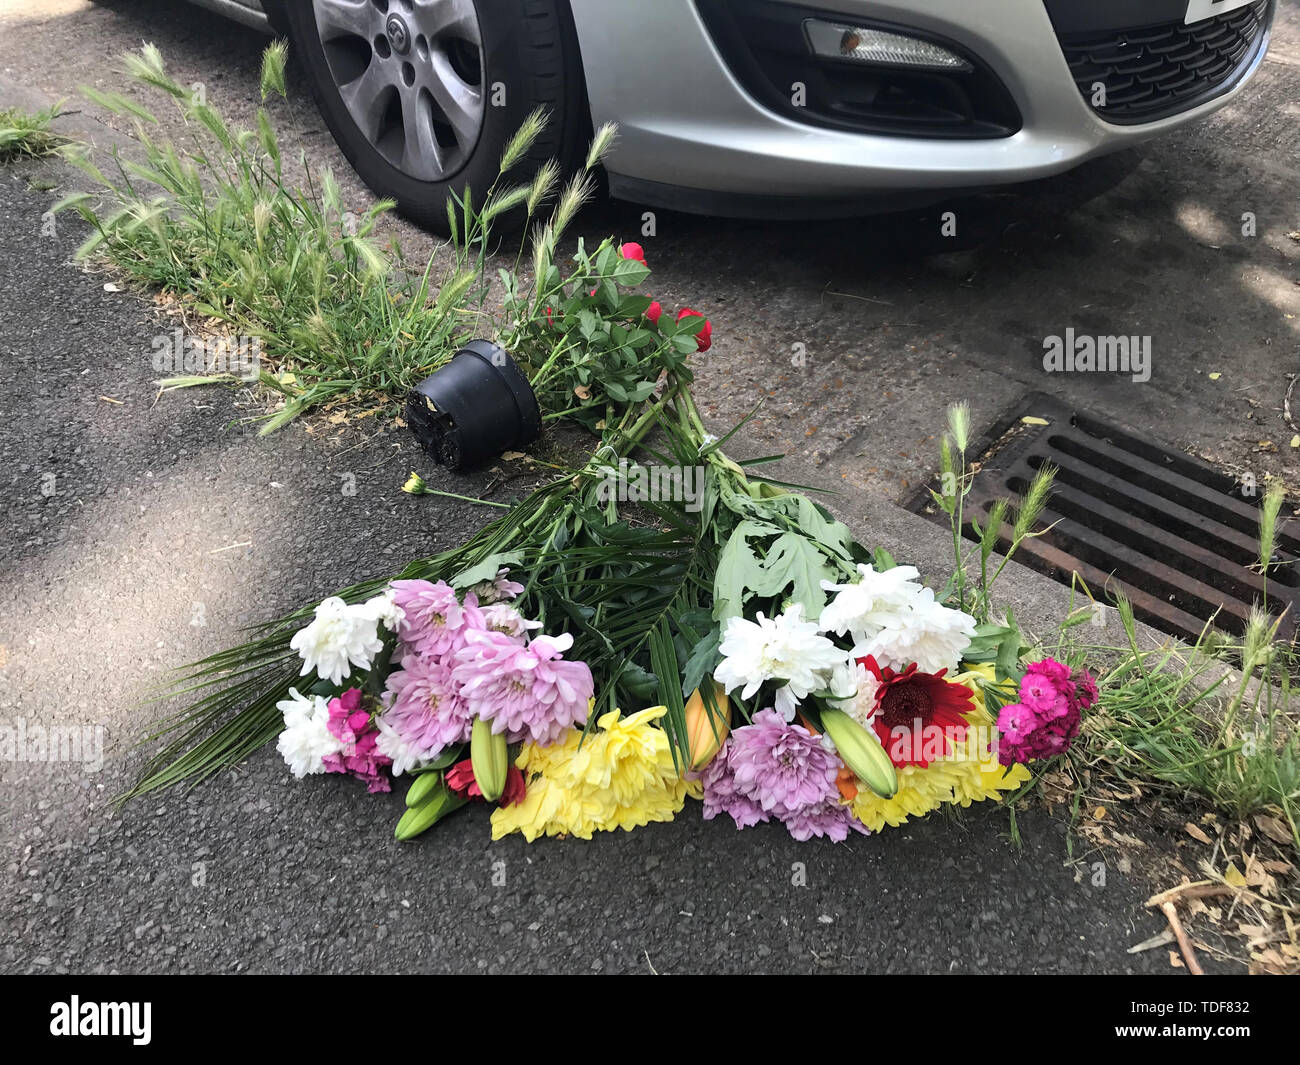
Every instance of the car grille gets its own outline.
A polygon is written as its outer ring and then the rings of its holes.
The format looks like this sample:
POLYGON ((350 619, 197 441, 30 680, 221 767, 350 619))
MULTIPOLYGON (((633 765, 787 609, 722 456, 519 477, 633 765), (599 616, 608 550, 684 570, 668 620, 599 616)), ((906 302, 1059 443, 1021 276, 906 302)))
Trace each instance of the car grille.
POLYGON ((1261 0, 1188 26, 1180 21, 1114 31, 1059 34, 1064 53, 1079 90, 1097 113, 1113 123, 1134 123, 1154 120, 1186 110, 1226 91, 1254 58, 1267 33, 1270 0, 1261 0), (1098 85, 1104 86, 1104 97, 1098 93, 1098 85))

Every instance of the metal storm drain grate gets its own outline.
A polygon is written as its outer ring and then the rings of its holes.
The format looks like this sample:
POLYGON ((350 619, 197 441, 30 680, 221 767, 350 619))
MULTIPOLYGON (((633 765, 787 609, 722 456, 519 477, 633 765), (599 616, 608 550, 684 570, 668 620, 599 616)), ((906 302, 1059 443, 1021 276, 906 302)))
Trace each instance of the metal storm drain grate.
MULTIPOLYGON (((1068 584, 1076 570, 1098 597, 1107 590, 1123 592, 1143 621, 1173 635, 1193 640, 1213 616, 1216 626, 1240 635, 1253 602, 1263 600, 1264 580, 1251 566, 1257 561, 1258 499, 1244 496, 1241 485, 1204 463, 1036 393, 1012 417, 985 456, 966 507, 981 523, 995 499, 1020 496, 1038 469, 1049 463, 1060 470, 1041 524, 1051 530, 1022 544, 1015 559, 1068 584), (1047 421, 1046 425, 1024 423, 1026 417, 1047 421)), ((1287 611, 1283 629, 1291 636, 1300 602, 1300 539, 1280 516, 1277 544, 1267 583, 1269 605, 1274 615, 1287 611)), ((927 493, 916 509, 936 515, 927 493)))

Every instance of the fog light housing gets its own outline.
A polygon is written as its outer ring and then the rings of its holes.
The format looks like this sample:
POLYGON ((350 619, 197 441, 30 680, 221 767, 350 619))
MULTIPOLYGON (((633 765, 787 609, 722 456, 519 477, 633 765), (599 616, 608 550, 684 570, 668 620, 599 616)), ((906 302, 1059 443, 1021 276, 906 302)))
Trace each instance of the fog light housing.
POLYGON ((810 18, 803 23, 806 38, 813 53, 819 56, 887 66, 940 71, 969 72, 974 68, 965 58, 934 42, 876 29, 810 18))

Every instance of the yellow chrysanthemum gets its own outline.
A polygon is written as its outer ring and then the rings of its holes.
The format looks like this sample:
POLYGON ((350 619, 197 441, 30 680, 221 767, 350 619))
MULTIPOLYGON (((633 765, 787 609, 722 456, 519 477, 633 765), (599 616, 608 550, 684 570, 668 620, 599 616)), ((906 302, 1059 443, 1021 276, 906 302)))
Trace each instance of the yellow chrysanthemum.
POLYGON ((524 801, 495 811, 492 816, 493 840, 514 832, 521 832, 530 843, 540 836, 570 835, 589 840, 595 831, 630 830, 653 821, 671 821, 684 804, 688 786, 675 768, 667 735, 654 724, 666 713, 666 707, 658 706, 624 717, 614 710, 597 719, 597 729, 584 737, 575 729, 562 743, 547 747, 524 743, 516 763, 527 780, 524 801))
MULTIPOLYGON (((932 762, 928 767, 908 766, 898 768, 898 790, 892 798, 884 799, 864 787, 850 803, 854 816, 874 832, 888 825, 897 827, 913 816, 923 816, 945 803, 955 803, 967 808, 972 802, 998 797, 1000 793, 1016 789, 1031 776, 1023 764, 1004 768, 988 753, 987 746, 995 736, 994 721, 988 712, 980 682, 992 683, 995 675, 992 665, 980 664, 950 678, 971 688, 973 695, 973 709, 964 715, 969 727, 966 740, 945 758, 932 762)), ((1014 692, 1014 684, 1008 681, 1009 690, 1014 692)))

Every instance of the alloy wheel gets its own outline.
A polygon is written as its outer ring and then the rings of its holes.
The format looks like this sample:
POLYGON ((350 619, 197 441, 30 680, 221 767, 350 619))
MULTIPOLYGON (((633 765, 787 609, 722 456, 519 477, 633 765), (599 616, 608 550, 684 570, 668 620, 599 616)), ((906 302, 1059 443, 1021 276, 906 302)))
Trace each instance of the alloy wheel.
POLYGON ((370 144, 397 169, 417 180, 442 181, 456 173, 472 154, 483 125, 485 99, 483 47, 474 0, 313 0, 316 24, 329 68, 348 112, 370 144))

